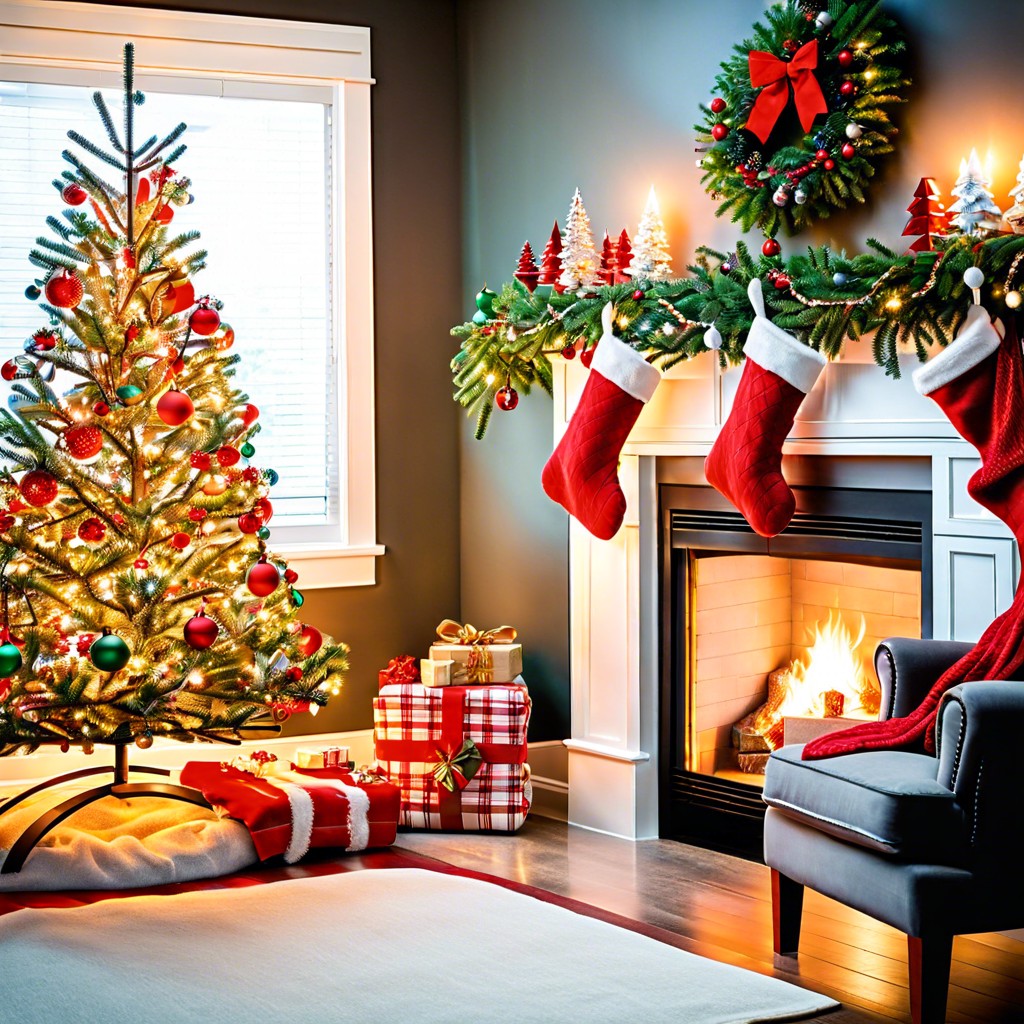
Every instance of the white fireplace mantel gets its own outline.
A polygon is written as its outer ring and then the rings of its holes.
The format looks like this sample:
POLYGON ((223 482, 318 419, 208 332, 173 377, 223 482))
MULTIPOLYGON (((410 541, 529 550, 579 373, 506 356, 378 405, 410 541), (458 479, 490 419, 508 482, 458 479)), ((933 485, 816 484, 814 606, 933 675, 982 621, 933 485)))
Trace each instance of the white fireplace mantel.
MULTIPOLYGON (((569 764, 569 821, 583 827, 635 839, 658 836, 659 634, 658 467, 671 457, 706 455, 730 409, 741 369, 722 371, 711 352, 669 370, 639 418, 623 450, 618 473, 628 503, 624 525, 610 542, 596 540, 574 520, 570 521, 571 736, 566 742, 569 764)), ((804 455, 857 462, 861 472, 884 471, 890 476, 909 460, 931 461, 934 637, 974 640, 995 614, 1010 603, 1019 573, 1019 557, 1008 529, 966 495, 966 482, 979 464, 976 451, 961 440, 935 404, 916 393, 910 378, 917 358, 904 356, 902 380, 887 380, 861 342, 840 361, 829 365, 803 404, 784 451, 784 464, 796 465, 804 455)), ((555 434, 557 443, 577 403, 588 373, 579 364, 559 362, 555 376, 555 434)))

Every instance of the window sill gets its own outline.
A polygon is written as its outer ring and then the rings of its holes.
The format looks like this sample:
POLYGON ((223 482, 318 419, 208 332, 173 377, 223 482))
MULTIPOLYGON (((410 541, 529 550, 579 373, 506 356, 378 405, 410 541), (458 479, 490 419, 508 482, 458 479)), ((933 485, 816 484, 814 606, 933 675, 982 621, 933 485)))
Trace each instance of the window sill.
POLYGON ((385 553, 385 546, 378 545, 342 547, 323 544, 285 544, 273 545, 274 552, 286 558, 289 566, 299 574, 298 587, 302 590, 374 585, 376 581, 376 559, 385 553))

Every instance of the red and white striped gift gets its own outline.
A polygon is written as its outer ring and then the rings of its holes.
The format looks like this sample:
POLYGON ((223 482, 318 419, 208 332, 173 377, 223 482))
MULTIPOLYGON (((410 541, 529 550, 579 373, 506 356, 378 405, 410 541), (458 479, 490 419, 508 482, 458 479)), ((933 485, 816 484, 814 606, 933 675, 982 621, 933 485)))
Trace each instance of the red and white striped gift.
POLYGON ((516 831, 525 821, 532 799, 527 758, 527 732, 531 703, 526 686, 518 683, 427 688, 417 682, 383 685, 374 701, 374 737, 377 766, 401 791, 400 824, 412 828, 452 831, 516 831), (469 782, 449 790, 434 777, 437 763, 454 756, 468 739, 475 745, 483 762, 469 782))

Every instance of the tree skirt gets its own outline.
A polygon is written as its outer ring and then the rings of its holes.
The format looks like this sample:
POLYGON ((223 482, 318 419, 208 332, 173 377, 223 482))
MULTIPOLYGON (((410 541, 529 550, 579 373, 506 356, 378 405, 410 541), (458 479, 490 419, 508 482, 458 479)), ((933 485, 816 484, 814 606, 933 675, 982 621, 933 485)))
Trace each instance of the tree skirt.
POLYGON ((0 918, 5 1014, 25 1024, 64 1019, 135 1023, 142 1017, 157 1024, 211 1020, 223 1024, 269 1020, 334 1022, 394 1020, 419 1024, 467 1019, 478 1023, 563 1021, 728 1024, 789 1019, 833 1009, 835 1001, 778 980, 705 959, 621 928, 483 881, 415 868, 335 874, 251 887, 159 896, 134 896, 68 909, 19 910, 0 918))
MULTIPOLYGON (((136 888, 215 877, 245 868, 258 860, 250 835, 243 823, 217 815, 214 811, 181 801, 158 798, 119 799, 106 796, 76 812, 50 832, 32 852, 19 873, 0 874, 0 891, 136 888)), ((22 831, 47 808, 76 792, 71 786, 38 794, 0 817, 0 865, 22 831)))

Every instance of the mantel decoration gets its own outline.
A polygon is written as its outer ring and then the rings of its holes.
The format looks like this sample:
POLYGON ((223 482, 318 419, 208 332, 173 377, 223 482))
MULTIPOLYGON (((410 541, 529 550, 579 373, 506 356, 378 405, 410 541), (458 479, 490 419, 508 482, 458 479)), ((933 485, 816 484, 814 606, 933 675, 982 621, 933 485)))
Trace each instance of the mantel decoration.
POLYGON ((895 130, 886 108, 902 103, 910 83, 903 66, 907 44, 894 22, 883 13, 877 0, 819 3, 792 1, 771 7, 753 29, 753 37, 735 48, 716 79, 714 99, 701 107, 702 120, 697 125, 704 184, 714 200, 721 200, 717 214, 727 213, 747 231, 756 226, 772 238, 780 227, 792 233, 852 202, 862 202, 880 157, 892 151, 895 130))

